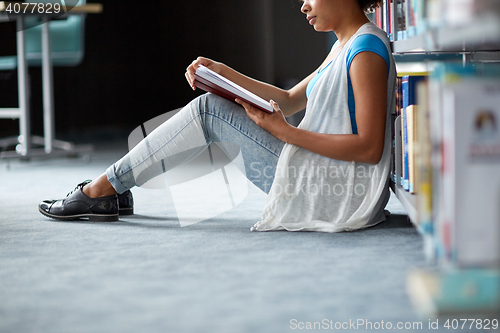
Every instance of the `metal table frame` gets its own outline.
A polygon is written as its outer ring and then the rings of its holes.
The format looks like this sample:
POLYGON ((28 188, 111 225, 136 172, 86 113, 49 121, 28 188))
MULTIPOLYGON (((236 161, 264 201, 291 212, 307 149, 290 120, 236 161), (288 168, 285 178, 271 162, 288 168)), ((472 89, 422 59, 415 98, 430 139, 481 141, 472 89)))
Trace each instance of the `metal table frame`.
MULTIPOLYGON (((26 40, 24 30, 24 15, 16 15, 16 23, 17 31, 16 35, 17 47, 18 94, 18 108, 0 108, 0 118, 4 118, 19 119, 19 137, 0 139, 0 147, 7 147, 16 145, 15 151, 4 151, 0 152, 0 159, 17 158, 41 157, 77 155, 93 151, 93 145, 75 145, 72 143, 55 139, 54 102, 52 61, 50 51, 49 15, 42 15, 42 61, 43 107, 44 136, 42 137, 31 135, 30 116, 30 101, 28 69, 26 57, 26 40), (43 145, 43 148, 33 148, 32 145, 43 145)), ((10 21, 7 15, 0 13, 0 22, 10 21)), ((86 15, 81 12, 76 12, 73 14, 86 15)), ((72 14, 69 12, 64 15, 72 14)))

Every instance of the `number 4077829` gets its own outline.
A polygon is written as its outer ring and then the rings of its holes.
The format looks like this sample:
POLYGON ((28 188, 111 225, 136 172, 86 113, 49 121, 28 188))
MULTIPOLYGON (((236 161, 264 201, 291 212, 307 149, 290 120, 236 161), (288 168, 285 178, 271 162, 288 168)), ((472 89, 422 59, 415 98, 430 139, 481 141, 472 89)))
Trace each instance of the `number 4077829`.
POLYGON ((444 327, 448 329, 476 329, 480 330, 482 329, 487 330, 491 329, 496 330, 499 326, 498 320, 494 319, 490 320, 491 319, 449 319, 445 322, 444 327))
POLYGON ((62 8, 61 4, 57 3, 9 3, 7 7, 5 8, 5 12, 12 14, 57 14, 61 12, 62 8))

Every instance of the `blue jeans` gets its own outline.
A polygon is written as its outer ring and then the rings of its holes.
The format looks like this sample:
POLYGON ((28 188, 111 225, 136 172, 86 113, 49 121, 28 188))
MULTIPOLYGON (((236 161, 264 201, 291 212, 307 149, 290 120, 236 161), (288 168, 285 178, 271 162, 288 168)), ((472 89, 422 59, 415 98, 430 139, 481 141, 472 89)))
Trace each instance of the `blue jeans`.
POLYGON ((135 186, 139 186, 151 179, 198 156, 206 149, 210 143, 215 142, 230 159, 234 158, 241 152, 243 162, 239 169, 244 172, 248 179, 267 194, 273 181, 279 156, 283 147, 284 143, 252 121, 241 106, 231 101, 213 94, 204 94, 191 102, 171 118, 163 123, 153 131, 122 158, 107 169, 106 174, 109 181, 118 193, 122 193, 135 186))

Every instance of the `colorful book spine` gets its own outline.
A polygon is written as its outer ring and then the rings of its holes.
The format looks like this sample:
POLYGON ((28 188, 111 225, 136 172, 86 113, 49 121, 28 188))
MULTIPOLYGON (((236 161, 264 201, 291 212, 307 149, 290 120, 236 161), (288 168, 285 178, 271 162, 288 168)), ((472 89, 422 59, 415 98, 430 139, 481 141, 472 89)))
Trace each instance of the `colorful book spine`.
POLYGON ((425 6, 425 0, 413 0, 414 5, 415 31, 416 35, 424 33, 427 29, 427 24, 425 6))
POLYGON ((408 175, 409 171, 408 162, 408 146, 407 123, 407 115, 406 108, 409 104, 408 105, 409 97, 409 76, 404 76, 402 80, 403 109, 402 110, 402 145, 403 153, 402 151, 403 161, 403 165, 401 181, 401 185, 405 190, 409 190, 409 179, 408 175))
POLYGON ((416 0, 406 0, 406 12, 407 22, 408 22, 406 30, 407 30, 407 36, 410 37, 416 35, 415 19, 414 6, 414 1, 416 0))
POLYGON ((415 119, 417 112, 417 105, 409 105, 406 109, 407 138, 408 174, 408 191, 411 193, 415 193, 415 142, 416 138, 415 123, 415 119))
MULTIPOLYGON (((402 78, 398 76, 397 78, 396 93, 396 100, 395 119, 399 116, 401 115, 402 105, 402 78)), ((394 183, 399 184, 400 180, 396 171, 397 170, 396 163, 397 165, 396 158, 394 158, 393 161, 393 171, 392 178, 394 183)), ((394 148, 393 156, 396 157, 396 153, 398 157, 401 152, 396 150, 396 147, 399 147, 399 144, 396 144, 396 135, 393 135, 393 150, 394 148)), ((399 136, 399 132, 397 136, 398 138, 399 136)))
POLYGON ((373 22, 380 28, 382 28, 381 24, 380 15, 380 7, 377 7, 375 10, 373 18, 373 22))
POLYGON ((388 30, 388 23, 387 19, 388 15, 387 10, 387 4, 386 6, 387 1, 391 1, 389 0, 384 0, 382 4, 382 29, 386 31, 387 34, 388 30))
POLYGON ((403 76, 402 81, 403 108, 402 113, 402 129, 403 151, 403 174, 402 185, 405 190, 410 191, 410 167, 409 144, 408 130, 409 122, 413 127, 414 121, 412 120, 408 121, 408 114, 407 110, 408 106, 412 105, 416 105, 416 89, 417 83, 426 78, 423 76, 403 76))
POLYGON ((392 28, 392 12, 391 14, 392 5, 391 7, 392 0, 386 0, 385 4, 386 8, 387 18, 387 27, 386 29, 389 40, 393 41, 392 28))
MULTIPOLYGON (((408 183, 405 184, 405 180, 407 179, 407 157, 408 159, 407 152, 407 146, 404 145, 407 141, 406 126, 407 126, 406 121, 406 113, 404 108, 403 107, 401 114, 401 147, 402 153, 401 151, 402 165, 400 179, 400 186, 404 188, 406 191, 408 183)), ((405 86, 404 79, 403 81, 403 87, 405 86)))
POLYGON ((386 31, 391 41, 406 39, 413 36, 424 33, 428 29, 429 21, 434 28, 444 20, 441 14, 441 8, 443 8, 443 0, 385 0, 382 5, 380 11, 382 15, 381 21, 376 24, 386 31))
POLYGON ((404 10, 405 4, 405 0, 395 0, 397 1, 396 5, 397 17, 397 26, 398 24, 397 33, 397 39, 400 40, 406 38, 406 18, 404 10))
POLYGON ((423 237, 424 251, 425 256, 431 260, 436 260, 434 241, 434 226, 432 218, 432 198, 433 194, 432 173, 432 164, 431 159, 432 145, 430 135, 429 110, 429 96, 428 92, 429 86, 428 80, 423 80, 417 86, 417 91, 418 101, 417 99, 418 110, 415 121, 416 121, 415 132, 416 130, 415 147, 415 190, 417 194, 417 202, 416 206, 418 219, 417 224, 419 232, 423 237))

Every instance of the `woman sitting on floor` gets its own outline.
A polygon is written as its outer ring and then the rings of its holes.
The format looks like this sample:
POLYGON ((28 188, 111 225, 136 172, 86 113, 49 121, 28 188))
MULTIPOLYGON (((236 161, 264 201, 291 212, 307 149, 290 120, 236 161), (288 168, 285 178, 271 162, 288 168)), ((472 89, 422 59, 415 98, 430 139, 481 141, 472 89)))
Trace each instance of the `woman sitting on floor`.
POLYGON ((391 151, 390 112, 394 109, 396 78, 395 66, 386 33, 370 22, 365 13, 379 5, 380 0, 304 0, 301 9, 308 22, 318 31, 334 31, 338 39, 319 68, 288 91, 248 78, 221 63, 200 57, 190 64, 186 72, 186 79, 194 90, 194 73, 201 64, 270 102, 275 112, 266 113, 240 100, 231 101, 212 94, 205 94, 193 100, 178 113, 160 126, 126 155, 94 181, 82 183, 64 199, 43 201, 38 208, 43 215, 60 220, 87 218, 92 221, 110 221, 118 219, 119 212, 132 212, 133 204, 130 189, 193 158, 213 142, 217 143, 232 142, 240 147, 248 179, 268 194, 268 200, 260 221, 255 224, 253 230, 301 230, 331 232, 354 230, 370 226, 385 220, 384 209, 389 197, 388 185, 391 151), (305 108, 307 113, 298 127, 289 126, 285 118, 305 108), (249 173, 250 166, 255 167, 256 163, 264 170, 273 170, 274 179, 264 179, 269 173, 249 173))

